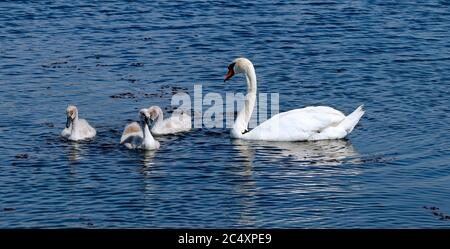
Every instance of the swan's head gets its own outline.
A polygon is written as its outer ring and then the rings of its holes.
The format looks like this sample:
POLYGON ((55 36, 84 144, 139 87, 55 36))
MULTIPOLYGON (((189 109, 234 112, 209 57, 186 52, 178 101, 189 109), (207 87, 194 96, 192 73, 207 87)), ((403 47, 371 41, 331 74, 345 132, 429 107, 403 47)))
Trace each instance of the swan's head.
POLYGON ((148 108, 148 112, 150 116, 150 119, 153 120, 157 119, 159 116, 163 114, 162 109, 158 106, 152 106, 148 108))
POLYGON ((139 117, 141 122, 147 124, 150 128, 151 126, 151 124, 150 119, 151 121, 150 115, 148 111, 149 110, 144 108, 139 111, 139 117))
POLYGON ((66 128, 69 128, 70 126, 70 125, 77 116, 78 114, 77 108, 73 105, 69 105, 66 110, 67 118, 66 124, 66 128))
POLYGON ((250 60, 246 59, 247 58, 239 57, 241 58, 236 58, 228 67, 228 71, 224 78, 224 82, 225 81, 229 79, 235 75, 235 74, 246 73, 250 70, 253 69, 253 65, 250 60))

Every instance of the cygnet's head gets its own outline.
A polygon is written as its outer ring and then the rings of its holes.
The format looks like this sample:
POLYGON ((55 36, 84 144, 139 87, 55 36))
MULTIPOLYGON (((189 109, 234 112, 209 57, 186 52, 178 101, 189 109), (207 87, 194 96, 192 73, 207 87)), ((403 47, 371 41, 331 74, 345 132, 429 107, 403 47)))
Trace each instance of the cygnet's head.
POLYGON ((163 114, 162 109, 158 106, 152 106, 148 108, 148 112, 150 116, 150 119, 153 120, 157 119, 159 116, 163 114))
POLYGON ((66 124, 66 128, 69 128, 71 123, 72 123, 74 119, 78 116, 78 112, 76 107, 73 105, 69 105, 66 109, 67 119, 66 124))
POLYGON ((146 124, 150 127, 151 125, 150 119, 150 115, 148 111, 149 110, 144 108, 139 111, 139 115, 140 121, 146 124))

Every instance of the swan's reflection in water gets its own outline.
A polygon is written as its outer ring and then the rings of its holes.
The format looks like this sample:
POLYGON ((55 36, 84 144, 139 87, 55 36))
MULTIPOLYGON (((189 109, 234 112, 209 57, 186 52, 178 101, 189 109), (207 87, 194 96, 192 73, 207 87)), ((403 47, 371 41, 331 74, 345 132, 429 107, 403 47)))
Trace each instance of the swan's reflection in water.
POLYGON ((247 163, 244 163, 245 167, 247 168, 255 158, 255 155, 260 156, 265 160, 270 161, 277 162, 288 159, 291 161, 295 161, 300 162, 305 165, 316 165, 331 166, 340 165, 344 163, 358 163, 359 155, 352 145, 349 140, 328 140, 305 142, 281 142, 257 141, 233 140, 233 143, 238 150, 240 155, 247 159, 247 163))
POLYGON ((241 176, 244 179, 241 181, 237 181, 234 187, 236 195, 241 197, 239 199, 239 204, 240 208, 239 217, 237 221, 239 225, 253 227, 256 222, 256 218, 254 214, 255 207, 255 197, 257 193, 256 188, 257 190, 256 182, 253 177, 253 161, 255 158, 255 153, 253 148, 243 140, 232 140, 232 142, 238 150, 238 152, 241 157, 240 161, 242 165, 239 164, 237 174, 241 176))
POLYGON ((258 206, 257 199, 260 194, 275 196, 272 198, 282 201, 284 196, 291 196, 291 198, 304 198, 312 193, 331 192, 341 193, 347 191, 348 187, 344 186, 340 182, 335 180, 335 175, 358 175, 361 170, 356 167, 335 167, 344 164, 358 164, 360 161, 360 156, 348 140, 332 140, 308 142, 280 142, 258 141, 231 140, 240 157, 242 181, 235 185, 235 193, 241 197, 239 224, 246 226, 254 226, 257 222, 258 218, 256 217, 258 206), (268 179, 284 182, 290 187, 286 188, 280 187, 264 189, 260 187, 266 184, 268 179), (253 173, 260 167, 270 168, 270 174, 261 175, 253 173))
POLYGON ((240 201, 240 205, 241 209, 239 215, 238 224, 246 226, 253 227, 256 221, 254 210, 256 209, 255 197, 257 192, 256 191, 257 188, 255 180, 250 178, 246 181, 242 181, 238 183, 235 187, 236 194, 241 197, 239 201, 240 201))
POLYGON ((68 144, 67 151, 67 155, 69 162, 74 163, 84 158, 81 156, 82 148, 82 144, 75 142, 71 142, 68 144))
POLYGON ((156 150, 145 150, 141 152, 142 156, 142 159, 139 161, 142 163, 142 167, 140 171, 144 176, 148 176, 150 175, 155 164, 154 163, 154 159, 156 154, 156 150))

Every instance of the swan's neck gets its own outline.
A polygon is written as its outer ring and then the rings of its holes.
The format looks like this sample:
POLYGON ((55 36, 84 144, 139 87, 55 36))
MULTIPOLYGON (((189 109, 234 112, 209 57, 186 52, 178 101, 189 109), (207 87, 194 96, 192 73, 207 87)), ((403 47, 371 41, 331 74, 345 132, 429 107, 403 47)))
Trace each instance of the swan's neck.
POLYGON ((142 146, 147 147, 154 147, 156 141, 153 137, 150 131, 150 129, 146 122, 141 122, 141 127, 143 131, 143 137, 142 146))
POLYGON ((77 114, 71 123, 69 127, 70 129, 71 127, 71 133, 73 134, 78 133, 79 127, 79 121, 78 116, 77 114))
POLYGON ((155 121, 154 126, 156 126, 160 125, 163 121, 163 115, 162 111, 157 113, 159 114, 158 115, 155 121))
POLYGON ((243 133, 247 130, 248 126, 256 101, 257 83, 256 78, 256 74, 253 66, 249 66, 245 73, 247 84, 247 93, 245 97, 244 107, 239 111, 233 127, 231 131, 233 137, 241 137, 243 133))

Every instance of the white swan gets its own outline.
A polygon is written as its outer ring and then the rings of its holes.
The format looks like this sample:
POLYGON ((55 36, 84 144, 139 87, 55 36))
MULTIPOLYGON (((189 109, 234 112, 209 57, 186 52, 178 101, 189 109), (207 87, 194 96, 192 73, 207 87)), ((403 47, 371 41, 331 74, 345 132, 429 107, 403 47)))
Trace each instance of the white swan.
POLYGON ((124 130, 119 143, 124 145, 129 149, 157 150, 160 146, 159 142, 154 139, 150 131, 150 116, 147 109, 141 109, 139 112, 139 116, 140 120, 139 125, 137 122, 133 122, 127 125, 124 130))
POLYGON ((85 119, 79 119, 78 115, 78 111, 76 107, 77 106, 69 105, 66 110, 67 117, 65 129, 61 132, 61 136, 73 141, 76 141, 88 139, 95 137, 97 131, 92 127, 89 124, 85 119))
POLYGON ((236 58, 228 67, 228 71, 224 78, 224 81, 228 80, 235 74, 243 73, 246 77, 247 83, 247 95, 246 95, 243 109, 239 111, 231 131, 231 137, 248 140, 287 141, 300 141, 332 139, 341 139, 348 135, 356 125, 364 113, 362 104, 354 111, 350 115, 346 116, 341 112, 330 107, 322 106, 315 106, 292 110, 287 112, 279 113, 250 131, 248 131, 248 124, 255 105, 257 88, 257 84, 255 70, 252 63, 247 58, 236 58))
POLYGON ((163 113, 162 109, 158 106, 152 106, 148 108, 148 111, 152 120, 156 120, 153 125, 151 132, 156 136, 161 135, 172 134, 191 130, 192 125, 191 121, 191 117, 187 114, 183 112, 179 114, 174 113, 170 118, 163 120, 163 113))

